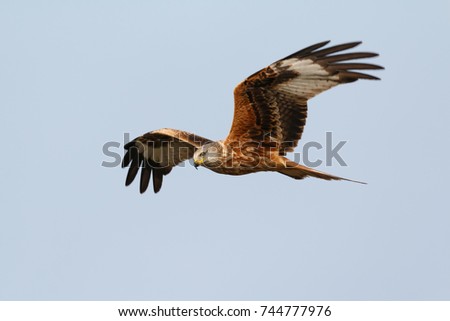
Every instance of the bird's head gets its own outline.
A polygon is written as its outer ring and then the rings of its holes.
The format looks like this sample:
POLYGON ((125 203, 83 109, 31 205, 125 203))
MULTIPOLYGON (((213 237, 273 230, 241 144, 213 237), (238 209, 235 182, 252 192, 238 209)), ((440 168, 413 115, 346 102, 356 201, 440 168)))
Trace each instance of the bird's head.
POLYGON ((212 142, 202 146, 196 150, 193 157, 195 169, 199 166, 203 166, 209 168, 213 168, 217 166, 221 166, 222 162, 223 154, 222 156, 223 148, 221 142, 212 142))

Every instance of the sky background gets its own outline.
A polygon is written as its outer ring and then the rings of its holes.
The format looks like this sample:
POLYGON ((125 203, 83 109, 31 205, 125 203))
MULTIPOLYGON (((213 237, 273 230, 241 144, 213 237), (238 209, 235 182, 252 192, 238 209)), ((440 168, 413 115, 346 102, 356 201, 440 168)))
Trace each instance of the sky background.
MULTIPOLYGON (((449 129, 450 1, 419 2, 397 1, 118 1, 1 1, 0 8, 0 131, 2 139, 0 194, 0 300, 437 300, 450 300, 449 129), (101 152, 105 142, 120 142, 121 148, 110 150, 122 153, 124 132, 133 138, 151 130, 167 127, 191 131, 211 139, 222 139, 228 134, 233 114, 233 88, 245 77, 276 60, 302 48, 324 40, 332 40, 333 44, 358 40, 365 41, 357 50, 379 52, 381 57, 367 61, 385 66, 386 70, 373 72, 383 81, 362 81, 337 87, 311 100, 306 128, 301 145, 311 140, 324 144, 326 131, 333 132, 333 141, 348 140, 340 153, 349 166, 320 166, 320 170, 365 182, 369 185, 309 179, 298 181, 271 172, 232 178, 188 165, 176 168, 166 178, 161 192, 140 194, 137 183, 124 187, 126 169, 103 167, 101 162, 113 160, 101 152)), ((317 151, 310 156, 324 158, 324 152, 317 151)))

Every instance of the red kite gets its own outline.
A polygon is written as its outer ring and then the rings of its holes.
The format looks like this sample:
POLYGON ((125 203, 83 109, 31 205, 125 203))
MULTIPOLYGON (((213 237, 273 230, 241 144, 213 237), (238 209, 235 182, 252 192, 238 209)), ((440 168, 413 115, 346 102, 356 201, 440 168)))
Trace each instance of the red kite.
POLYGON ((274 171, 296 179, 301 179, 310 176, 327 180, 349 180, 344 178, 321 172, 296 163, 285 157, 286 153, 293 151, 302 135, 307 115, 307 100, 337 85, 356 81, 360 79, 379 80, 374 76, 357 71, 383 69, 377 65, 353 62, 353 60, 378 56, 376 53, 365 52, 341 53, 362 43, 355 42, 324 48, 329 41, 310 46, 273 63, 267 67, 255 73, 237 85, 234 91, 235 104, 233 121, 229 135, 223 140, 213 141, 194 134, 178 130, 165 128, 149 132, 137 138, 125 145, 126 152, 121 167, 130 166, 126 180, 127 187, 133 181, 141 167, 140 192, 146 192, 152 174, 155 194, 161 189, 163 177, 171 172, 172 168, 183 161, 193 158, 195 166, 203 166, 219 174, 241 175, 263 171, 274 171))

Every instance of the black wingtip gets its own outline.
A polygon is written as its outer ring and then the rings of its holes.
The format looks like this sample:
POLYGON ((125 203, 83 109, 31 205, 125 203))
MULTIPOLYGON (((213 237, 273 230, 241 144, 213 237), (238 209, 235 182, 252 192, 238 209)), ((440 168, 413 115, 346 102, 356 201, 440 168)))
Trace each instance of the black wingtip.
POLYGON ((132 165, 129 170, 126 178, 125 185, 125 186, 129 186, 134 180, 136 176, 139 169, 139 165, 135 166, 132 165))
POLYGON ((328 41, 323 41, 307 47, 300 50, 277 61, 277 62, 292 58, 296 57, 300 57, 311 54, 313 52, 327 45, 330 41, 331 40, 326 40, 328 41))
POLYGON ((372 75, 351 71, 342 71, 340 72, 339 73, 339 78, 341 83, 350 83, 356 81, 360 79, 373 80, 379 80, 381 79, 377 77, 372 75))
POLYGON ((162 170, 158 169, 155 169, 153 172, 153 186, 154 192, 155 194, 159 192, 162 186, 163 180, 163 174, 162 170))
POLYGON ((308 53, 310 53, 323 47, 330 43, 330 40, 326 40, 312 45, 302 49, 299 51, 293 54, 294 55, 300 55, 308 53))
POLYGON ((326 40, 321 42, 320 42, 314 45, 310 46, 310 48, 313 47, 321 48, 321 47, 325 46, 331 42, 331 40, 326 40))
POLYGON ((142 158, 138 156, 140 155, 137 153, 131 153, 131 157, 132 159, 130 167, 126 178, 125 185, 128 186, 133 182, 139 170, 140 165, 142 161, 142 158))
POLYGON ((123 168, 127 167, 129 165, 131 161, 131 155, 130 151, 127 151, 124 156, 122 161, 121 166, 123 168))
POLYGON ((144 161, 144 164, 141 170, 140 189, 140 193, 142 194, 147 190, 149 183, 151 175, 152 170, 151 166, 146 162, 148 161, 144 161))
POLYGON ((352 48, 360 45, 364 42, 362 41, 352 41, 354 42, 350 42, 342 45, 347 45, 352 47, 349 48, 352 48))
POLYGON ((351 49, 361 44, 362 42, 360 41, 356 41, 358 42, 352 42, 336 45, 319 50, 311 52, 311 55, 317 57, 317 58, 321 58, 329 56, 329 55, 337 52, 341 52, 346 50, 351 49))

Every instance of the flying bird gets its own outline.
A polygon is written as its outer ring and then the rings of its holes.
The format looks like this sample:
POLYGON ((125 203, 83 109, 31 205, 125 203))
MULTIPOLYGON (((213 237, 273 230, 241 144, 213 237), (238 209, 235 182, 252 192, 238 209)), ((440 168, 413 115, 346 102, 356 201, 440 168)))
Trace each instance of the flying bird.
POLYGON ((126 151, 121 167, 129 167, 125 184, 130 186, 141 168, 140 181, 140 192, 144 193, 147 189, 152 176, 154 193, 160 192, 164 176, 170 173, 174 166, 193 157, 194 167, 203 166, 219 174, 241 175, 264 171, 278 172, 295 179, 302 179, 306 177, 313 177, 329 180, 351 180, 321 172, 294 162, 285 157, 286 153, 293 151, 301 138, 307 117, 307 101, 317 95, 337 85, 356 81, 360 79, 378 80, 380 78, 358 71, 384 69, 378 65, 354 62, 353 60, 378 56, 378 54, 369 52, 361 52, 341 53, 362 43, 354 42, 329 47, 325 47, 330 41, 326 41, 305 48, 273 63, 248 77, 234 88, 234 116, 229 134, 224 140, 213 141, 195 134, 179 130, 166 128, 152 131, 136 138, 124 146, 126 151))

